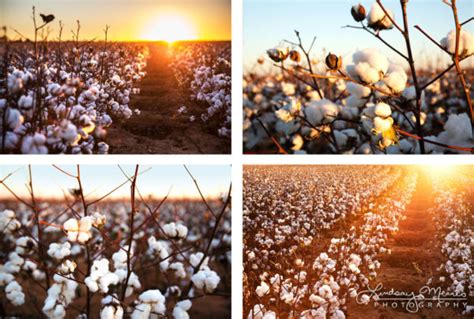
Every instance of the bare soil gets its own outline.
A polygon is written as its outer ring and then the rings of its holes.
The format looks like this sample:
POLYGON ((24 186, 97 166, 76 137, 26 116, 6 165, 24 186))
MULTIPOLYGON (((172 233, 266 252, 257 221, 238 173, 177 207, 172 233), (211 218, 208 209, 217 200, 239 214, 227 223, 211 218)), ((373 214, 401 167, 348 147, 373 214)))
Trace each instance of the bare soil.
MULTIPOLYGON (((375 282, 383 284, 383 291, 388 291, 392 288, 397 291, 413 292, 417 294, 421 287, 425 286, 429 278, 436 273, 436 269, 443 261, 443 257, 435 240, 436 229, 432 220, 432 216, 428 211, 434 204, 431 189, 431 185, 425 176, 419 175, 418 183, 411 202, 408 206, 405 213, 406 219, 399 223, 399 231, 387 241, 386 246, 392 250, 391 254, 380 258, 381 265, 375 282)), ((385 319, 392 318, 396 319, 409 318, 435 318, 439 319, 462 318, 461 312, 450 308, 442 308, 422 309, 415 313, 408 313, 402 305, 397 308, 370 305, 365 306, 357 304, 352 298, 348 305, 348 318, 370 318, 385 319)), ((371 289, 377 284, 370 284, 371 289)))
POLYGON ((194 122, 189 122, 189 115, 180 115, 177 111, 180 106, 185 105, 191 114, 199 114, 205 111, 203 106, 190 100, 188 96, 180 89, 172 71, 169 66, 170 60, 170 52, 168 46, 163 43, 149 43, 150 56, 146 69, 147 74, 138 86, 141 90, 141 94, 132 96, 130 103, 131 110, 137 108, 141 111, 141 115, 133 115, 130 119, 123 121, 117 121, 109 128, 107 141, 110 146, 110 154, 230 154, 230 140, 222 138, 205 126, 197 115, 194 122))

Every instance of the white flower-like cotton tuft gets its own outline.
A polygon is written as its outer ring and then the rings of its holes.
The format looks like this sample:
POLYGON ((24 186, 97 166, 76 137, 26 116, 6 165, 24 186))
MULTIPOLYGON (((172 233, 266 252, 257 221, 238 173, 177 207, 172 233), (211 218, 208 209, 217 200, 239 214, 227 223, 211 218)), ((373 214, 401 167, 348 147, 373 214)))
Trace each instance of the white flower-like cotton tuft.
POLYGON ((66 221, 63 226, 64 229, 67 233, 69 241, 74 242, 78 242, 83 244, 91 238, 92 234, 91 230, 92 226, 92 218, 88 216, 87 217, 83 217, 79 220, 72 218, 66 221))
POLYGON ((57 260, 61 260, 66 257, 70 255, 71 255, 71 244, 68 242, 66 242, 62 244, 60 243, 50 243, 48 251, 48 255, 57 260))
POLYGON ((196 287, 200 289, 204 289, 206 292, 211 293, 216 289, 220 281, 220 277, 217 274, 217 273, 211 270, 200 270, 200 271, 193 275, 191 279, 193 283, 196 287))
POLYGON ((166 299, 158 289, 154 290, 148 290, 139 295, 138 302, 131 316, 132 319, 148 319, 151 313, 159 314, 164 315, 166 310, 166 299))
MULTIPOLYGON (((460 32, 458 52, 459 52, 459 56, 464 57, 474 54, 474 36, 467 31, 463 29, 460 32)), ((454 55, 456 46, 456 30, 451 30, 440 42, 441 46, 445 48, 449 52, 454 55)))
POLYGON ((84 283, 89 287, 90 291, 95 292, 99 290, 104 293, 108 293, 109 287, 110 285, 114 285, 118 284, 119 279, 117 275, 109 271, 109 261, 104 258, 99 260, 95 260, 91 268, 91 272, 89 276, 85 278, 84 283))
POLYGON ((187 227, 181 224, 172 222, 167 224, 163 225, 163 230, 167 236, 171 237, 172 238, 185 238, 187 235, 188 231, 187 227))
POLYGON ((19 306, 24 304, 25 300, 25 296, 22 290, 22 288, 16 281, 12 281, 6 286, 5 290, 6 296, 9 301, 15 306, 19 306))
POLYGON ((173 318, 176 319, 189 319, 190 317, 187 311, 189 311, 192 305, 192 303, 190 300, 186 299, 177 303, 176 304, 173 310, 173 318))

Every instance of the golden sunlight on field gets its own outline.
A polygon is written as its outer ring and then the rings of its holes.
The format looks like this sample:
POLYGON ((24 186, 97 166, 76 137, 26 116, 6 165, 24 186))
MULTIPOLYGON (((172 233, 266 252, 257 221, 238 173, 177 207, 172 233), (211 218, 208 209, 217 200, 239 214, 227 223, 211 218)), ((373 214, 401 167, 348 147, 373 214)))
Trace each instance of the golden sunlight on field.
POLYGON ((196 28, 191 19, 179 13, 164 13, 155 18, 145 26, 144 31, 141 37, 143 40, 152 41, 165 41, 169 43, 186 40, 196 40, 198 37, 196 28))

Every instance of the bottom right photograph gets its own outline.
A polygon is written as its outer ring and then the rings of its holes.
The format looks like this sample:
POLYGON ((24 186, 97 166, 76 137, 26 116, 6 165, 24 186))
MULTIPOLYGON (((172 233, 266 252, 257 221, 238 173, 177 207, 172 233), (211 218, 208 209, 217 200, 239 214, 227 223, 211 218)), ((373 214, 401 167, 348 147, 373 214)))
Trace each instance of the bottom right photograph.
POLYGON ((293 318, 307 319, 318 318, 471 318, 474 313, 474 279, 472 249, 474 245, 474 188, 474 165, 425 165, 421 166, 363 165, 273 165, 247 166, 243 170, 243 300, 244 318, 252 319, 293 318))

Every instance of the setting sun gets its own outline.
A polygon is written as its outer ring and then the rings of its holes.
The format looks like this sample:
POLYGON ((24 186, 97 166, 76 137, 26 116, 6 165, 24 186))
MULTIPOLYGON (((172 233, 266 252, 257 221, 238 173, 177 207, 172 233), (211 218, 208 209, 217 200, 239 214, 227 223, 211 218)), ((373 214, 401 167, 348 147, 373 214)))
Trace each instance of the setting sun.
POLYGON ((198 38, 196 29, 191 20, 178 14, 164 14, 159 16, 152 22, 145 27, 146 32, 142 36, 143 40, 156 41, 165 41, 169 43, 185 40, 194 40, 198 38))

